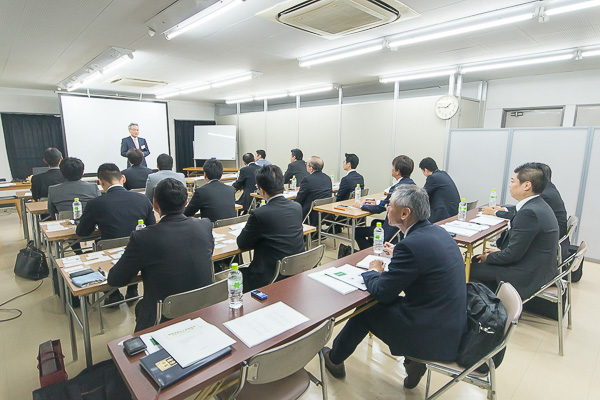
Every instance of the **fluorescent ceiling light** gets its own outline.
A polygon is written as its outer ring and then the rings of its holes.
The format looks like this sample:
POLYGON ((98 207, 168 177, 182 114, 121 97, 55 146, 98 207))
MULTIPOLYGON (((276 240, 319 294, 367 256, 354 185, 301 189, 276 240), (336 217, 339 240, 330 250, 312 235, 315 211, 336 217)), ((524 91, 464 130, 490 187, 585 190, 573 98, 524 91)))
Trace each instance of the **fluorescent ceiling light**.
POLYGON ((133 58, 132 50, 123 49, 111 47, 111 48, 104 52, 74 74, 72 78, 65 80, 58 85, 70 92, 77 89, 105 76, 114 70, 120 67, 127 62, 132 60, 133 58))
POLYGON ((261 95, 254 97, 254 100, 266 100, 273 99, 289 97, 287 92, 283 92, 281 93, 277 93, 266 95, 261 95))
POLYGON ((211 88, 216 88, 228 85, 245 81, 249 80, 257 76, 256 73, 252 72, 248 72, 241 74, 237 75, 227 78, 216 81, 211 83, 211 88))
POLYGON ((375 40, 335 49, 330 51, 320 53, 298 59, 300 67, 308 67, 319 64, 370 53, 382 50, 385 46, 385 39, 378 39, 375 40))
POLYGON ((385 83, 407 81, 424 79, 436 77, 449 76, 455 74, 458 68, 454 67, 446 69, 433 71, 416 72, 411 74, 399 74, 384 76, 380 77, 380 82, 385 83))
POLYGON ((562 7, 552 8, 545 11, 545 15, 548 16, 556 15, 569 12, 574 11, 585 9, 593 7, 600 6, 600 0, 593 0, 591 1, 586 1, 564 6, 562 7))
MULTIPOLYGON (((464 21, 465 25, 455 28, 450 28, 445 30, 437 31, 433 33, 424 33, 419 35, 419 30, 405 34, 394 36, 388 38, 388 47, 395 48, 408 45, 462 34, 486 29, 510 24, 531 19, 535 16, 532 12, 513 16, 514 17, 501 18, 480 23, 475 23, 467 21, 464 21)), ((420 31, 431 30, 428 28, 420 31)))
POLYGON ((196 92, 204 90, 210 89, 210 84, 204 83, 203 84, 181 89, 180 94, 187 94, 196 92))
POLYGON ((291 96, 299 96, 309 94, 324 92, 332 90, 334 88, 333 84, 329 84, 329 85, 322 86, 305 89, 299 89, 295 91, 292 91, 288 94, 291 96))
POLYGON ((588 57, 599 56, 600 54, 600 49, 598 50, 584 51, 581 53, 581 57, 588 57))
POLYGON ((252 101, 255 99, 252 97, 246 97, 248 98, 244 98, 236 99, 226 100, 226 104, 234 104, 248 102, 252 101))
POLYGON ((167 92, 155 95, 156 99, 163 99, 173 97, 181 94, 181 91, 179 90, 175 90, 177 91, 167 92))
POLYGON ((177 36, 194 28, 228 11, 243 2, 243 0, 221 0, 216 3, 199 12, 179 23, 173 27, 165 31, 164 34, 166 39, 170 40, 177 36))
POLYGON ((133 59, 133 55, 131 54, 127 54, 129 55, 124 55, 120 57, 112 63, 100 70, 102 74, 106 75, 125 64, 129 62, 133 59))
POLYGON ((219 87, 244 81, 249 80, 257 76, 261 75, 261 73, 253 71, 247 72, 219 80, 211 82, 206 82, 176 89, 171 91, 161 93, 154 95, 158 99, 162 99, 182 94, 187 94, 209 89, 219 87))
POLYGON ((480 71, 484 71, 496 69, 507 68, 553 62, 558 61, 573 59, 573 53, 566 54, 524 59, 512 61, 500 61, 493 63, 479 65, 465 66, 461 68, 461 73, 463 74, 480 71))

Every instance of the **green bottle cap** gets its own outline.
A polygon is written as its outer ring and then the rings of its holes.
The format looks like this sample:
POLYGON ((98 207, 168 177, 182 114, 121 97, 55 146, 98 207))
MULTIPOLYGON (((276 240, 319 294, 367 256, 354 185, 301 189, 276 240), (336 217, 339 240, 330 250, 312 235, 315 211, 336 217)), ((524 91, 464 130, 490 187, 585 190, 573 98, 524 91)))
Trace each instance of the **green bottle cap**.
POLYGON ((138 224, 143 224, 144 222, 144 220, 143 219, 139 219, 138 222, 138 224))
POLYGON ((74 201, 77 202, 79 201, 79 198, 74 198, 74 201))
POLYGON ((381 222, 377 222, 376 225, 378 227, 382 227, 382 223, 381 222))
POLYGON ((239 268, 238 264, 237 263, 233 263, 232 265, 231 263, 231 269, 234 270, 238 270, 239 268))

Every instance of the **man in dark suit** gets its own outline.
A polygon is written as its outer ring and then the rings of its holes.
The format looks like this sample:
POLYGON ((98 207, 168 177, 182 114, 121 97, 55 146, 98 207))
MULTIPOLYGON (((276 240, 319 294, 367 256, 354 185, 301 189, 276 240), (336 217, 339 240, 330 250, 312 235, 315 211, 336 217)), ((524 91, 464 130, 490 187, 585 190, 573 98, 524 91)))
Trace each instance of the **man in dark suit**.
MULTIPOLYGON (((139 128, 138 124, 134 123, 130 123, 128 126, 130 136, 126 137, 122 139, 121 148, 121 153, 122 157, 127 157, 127 153, 129 149, 138 149, 142 151, 144 158, 141 164, 143 167, 147 167, 145 157, 147 157, 150 153, 147 142, 144 138, 139 137, 139 128)), ((131 165, 128 161, 127 168, 131 165)))
POLYGON ((182 214, 187 198, 187 188, 180 182, 171 178, 163 179, 156 187, 153 199, 153 207, 161 216, 160 223, 132 233, 128 244, 122 256, 117 263, 110 271, 108 277, 108 284, 115 287, 127 285, 141 271, 144 288, 144 296, 136 306, 136 332, 153 326, 156 318, 156 305, 158 300, 164 300, 167 296, 192 290, 209 285, 213 280, 212 263, 211 259, 214 246, 212 231, 212 225, 208 219, 187 218, 182 214))
POLYGON ((525 300, 557 274, 557 255, 559 230, 557 220, 549 205, 539 196, 543 191, 547 183, 547 179, 542 168, 536 163, 526 163, 516 168, 509 187, 511 195, 518 202, 516 206, 516 213, 509 225, 509 229, 497 242, 498 248, 487 249, 483 254, 475 257, 471 270, 471 280, 481 282, 495 291, 500 281, 510 282, 525 300))
MULTIPOLYGON (((444 229, 427 221, 430 211, 426 190, 413 185, 400 185, 394 192, 391 198, 388 216, 391 225, 399 227, 406 237, 396 245, 385 243, 385 253, 393 254, 388 270, 384 272, 384 264, 378 260, 371 263, 368 271, 362 274, 367 289, 377 304, 369 309, 349 319, 333 343, 332 349, 325 348, 325 365, 335 378, 345 377, 344 362, 354 351, 367 334, 371 332, 389 346, 391 353, 395 356, 404 356, 428 360, 455 361, 461 339, 466 327, 466 298, 465 265, 457 244, 444 229), (405 296, 399 296, 403 291, 405 296)), ((404 387, 408 389, 416 387, 426 369, 424 364, 404 361, 407 376, 404 381, 404 387)))
POLYGON ((284 176, 284 183, 290 183, 293 176, 297 177, 295 178, 298 186, 303 179, 303 178, 308 175, 306 163, 303 159, 303 152, 299 149, 292 149, 291 152, 290 162, 284 176))
MULTIPOLYGON (((88 236, 94 231, 96 224, 101 232, 101 239, 110 239, 130 236, 131 232, 135 230, 139 220, 143 220, 146 227, 156 223, 152 205, 144 194, 126 190, 123 186, 123 177, 118 167, 111 163, 106 163, 99 166, 97 175, 100 184, 106 193, 100 197, 90 200, 84 210, 76 230, 78 236, 88 236)), ((119 291, 115 291, 104 303, 109 304, 124 299, 119 291)), ((126 297, 130 298, 137 297, 137 285, 128 286, 126 297)))
POLYGON ((429 196, 431 211, 430 222, 434 223, 458 214, 458 207, 461 200, 459 194, 458 190, 454 182, 446 172, 438 169, 436 162, 432 158, 428 157, 419 162, 419 167, 422 171, 423 175, 427 178, 424 187, 429 196))
POLYGON ((243 213, 247 212, 251 204, 252 200, 251 193, 256 192, 256 185, 255 176, 257 172, 261 167, 254 162, 254 157, 252 153, 245 153, 242 158, 245 167, 241 168, 237 180, 233 183, 233 187, 237 190, 243 190, 242 195, 236 203, 243 205, 243 213))
POLYGON ((148 176, 152 171, 151 169, 141 165, 144 160, 144 155, 142 151, 134 148, 127 150, 127 157, 128 161, 131 166, 121 172, 125 177, 124 187, 128 190, 145 188, 148 176))
POLYGON ((339 185, 339 189, 336 195, 336 201, 349 200, 354 194, 354 193, 358 184, 364 190, 364 178, 356 170, 359 160, 356 154, 346 153, 345 158, 342 164, 343 169, 347 171, 347 175, 342 178, 339 185))
POLYGON ((300 253, 304 250, 302 219, 302 210, 299 204, 286 199, 283 195, 284 188, 282 171, 277 165, 265 165, 256 173, 256 181, 261 195, 266 201, 266 205, 252 210, 248 220, 237 240, 238 247, 242 250, 249 250, 254 249, 254 257, 249 267, 241 269, 244 276, 244 291, 250 291, 268 284, 274 276, 277 262, 287 256, 300 253))
MULTIPOLYGON (((394 158, 392 162, 392 167, 391 174, 393 178, 397 180, 397 183, 389 188, 386 198, 377 204, 368 204, 362 199, 362 203, 354 205, 365 211, 371 212, 373 214, 377 214, 385 212, 391 197, 395 189, 400 185, 416 185, 410 177, 414 169, 414 163, 412 159, 405 155, 401 155, 394 158)), ((373 246, 373 233, 377 222, 382 222, 382 227, 384 230, 384 241, 395 243, 399 240, 395 237, 392 242, 392 238, 398 232, 398 228, 390 225, 386 214, 386 218, 382 221, 378 219, 373 220, 370 227, 359 227, 355 229, 356 241, 361 250, 373 246)))
POLYGON ((223 165, 219 160, 213 159, 208 159, 203 166, 205 184, 195 189, 194 193, 184 212, 184 216, 194 216, 199 209, 201 217, 210 219, 213 223, 217 220, 236 217, 237 213, 235 209, 235 191, 233 187, 225 184, 219 180, 223 173, 223 165))
MULTIPOLYGON (((331 178, 322 172, 324 165, 323 161, 320 157, 314 156, 309 159, 306 168, 309 174, 304 177, 300 183, 300 189, 295 200, 297 202, 302 206, 303 218, 309 214, 313 200, 327 198, 332 196, 332 185, 331 178)), ((318 223, 318 213, 313 211, 309 217, 309 223, 315 227, 318 223)))
POLYGON ((58 149, 50 147, 45 150, 43 160, 49 167, 49 171, 32 176, 31 181, 31 186, 32 198, 37 201, 43 197, 48 197, 48 187, 64 182, 65 180, 59 169, 59 165, 62 160, 62 154, 58 149))
POLYGON ((50 214, 50 219, 55 219, 55 216, 61 211, 71 211, 74 200, 77 197, 82 204, 84 210, 88 201, 100 196, 98 186, 94 183, 85 182, 81 180, 84 174, 84 164, 80 159, 73 157, 66 157, 60 164, 60 170, 66 181, 48 188, 48 210, 50 214))

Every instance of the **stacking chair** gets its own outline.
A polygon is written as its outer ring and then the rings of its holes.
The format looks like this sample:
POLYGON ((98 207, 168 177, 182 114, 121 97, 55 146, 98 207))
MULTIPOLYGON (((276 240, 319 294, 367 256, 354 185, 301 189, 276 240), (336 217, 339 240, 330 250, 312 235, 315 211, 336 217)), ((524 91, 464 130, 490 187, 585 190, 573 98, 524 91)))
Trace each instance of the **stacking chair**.
POLYGON ((327 400, 327 385, 324 358, 322 348, 329 340, 332 334, 334 324, 333 319, 324 322, 316 328, 297 339, 283 345, 262 352, 253 357, 247 362, 242 362, 240 372, 230 377, 239 380, 237 387, 233 386, 218 394, 217 399, 242 400, 258 399, 265 400, 292 400, 297 399, 307 391, 311 381, 322 388, 322 399, 327 400), (320 380, 303 368, 317 354, 319 355, 320 375, 320 380))
POLYGON ((569 238, 569 242, 573 240, 573 235, 578 225, 579 220, 577 216, 569 216, 567 223, 567 231, 565 235, 559 239, 558 246, 559 244, 558 251, 558 264, 561 265, 562 263, 562 243, 569 238))
POLYGON ((248 222, 247 221, 249 217, 249 213, 241 216, 224 219, 218 220, 214 222, 213 227, 215 228, 232 225, 244 222, 248 222))
POLYGON ((564 315, 567 314, 568 320, 568 329, 572 329, 572 315, 571 310, 572 306, 571 299, 571 274, 580 267, 587 250, 587 244, 584 240, 579 246, 577 252, 562 262, 558 269, 558 275, 549 282, 541 287, 537 292, 527 299, 522 302, 525 303, 531 300, 532 298, 537 297, 550 301, 557 304, 558 326, 559 348, 559 355, 563 357, 563 323, 564 315), (566 303, 563 310, 563 296, 566 292, 566 303))
POLYGON ((476 201, 468 202, 467 205, 467 211, 471 210, 477 207, 478 203, 478 200, 474 200, 476 201))
POLYGON ((157 308, 155 325, 159 324, 162 317, 172 319, 215 304, 225 300, 228 298, 227 280, 222 280, 207 286, 178 294, 171 295, 157 302, 157 308))
POLYGON ((101 240, 96 243, 95 250, 98 251, 116 248, 119 247, 127 246, 127 245, 129 241, 129 236, 125 237, 112 239, 107 239, 101 240))
POLYGON ((509 283, 501 282, 497 291, 497 295, 500 299, 505 308, 507 315, 507 321, 504 330, 504 335, 500 343, 491 351, 478 361, 472 366, 466 369, 453 362, 437 362, 422 360, 411 358, 413 360, 426 364, 427 370, 427 376, 425 398, 427 400, 437 399, 444 393, 459 382, 463 381, 487 390, 489 400, 496 400, 496 382, 495 373, 496 369, 492 357, 501 351, 505 348, 517 324, 522 311, 522 302, 520 296, 514 287, 509 283), (429 397, 431 371, 438 372, 451 377, 453 379, 429 397), (486 373, 480 373, 475 370, 483 364, 487 364, 490 370, 486 373))
POLYGON ((270 284, 276 281, 279 276, 286 277, 296 275, 314 268, 319 264, 324 254, 325 245, 320 245, 320 246, 304 252, 290 256, 285 257, 277 262, 275 273, 270 283, 270 284))
MULTIPOLYGON (((321 229, 321 226, 317 226, 318 224, 318 219, 315 221, 310 221, 310 216, 312 212, 315 207, 335 202, 335 197, 331 196, 326 198, 314 200, 311 205, 310 210, 303 220, 303 224, 310 224, 316 227, 317 230, 321 229)), ((310 248, 313 240, 311 236, 314 234, 318 236, 318 231, 317 232, 307 236, 307 240, 309 245, 308 248, 310 248)), ((334 224, 330 224, 326 231, 328 231, 333 229, 334 224)), ((324 218, 321 222, 322 224, 328 218, 324 218)), ((335 248, 335 243, 334 246, 335 248)))
POLYGON ((64 211, 59 211, 57 215, 57 219, 59 220, 66 219, 73 219, 73 211, 71 210, 66 210, 64 211))

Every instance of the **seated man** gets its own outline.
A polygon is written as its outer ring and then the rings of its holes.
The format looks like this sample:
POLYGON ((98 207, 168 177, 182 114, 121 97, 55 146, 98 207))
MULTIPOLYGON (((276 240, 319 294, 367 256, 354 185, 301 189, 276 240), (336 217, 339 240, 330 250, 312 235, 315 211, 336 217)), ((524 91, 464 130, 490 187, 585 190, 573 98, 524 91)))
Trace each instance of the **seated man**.
POLYGON ((65 181, 65 179, 59 169, 59 165, 62 160, 62 154, 58 149, 50 147, 45 150, 43 160, 49 167, 48 171, 35 175, 31 176, 31 186, 32 198, 37 201, 41 198, 48 198, 48 187, 61 183, 65 181))
POLYGON ((542 168, 536 163, 526 163, 516 168, 509 187, 511 196, 518 201, 514 218, 510 222, 509 229, 497 242, 498 248, 487 249, 483 254, 475 257, 471 268, 470 277, 471 281, 479 281, 495 291, 500 281, 511 283, 519 293, 523 299, 527 299, 557 274, 557 255, 559 230, 557 220, 549 205, 539 196, 543 191, 547 183, 547 179, 542 168))
MULTIPOLYGON (((297 202, 302 206, 303 218, 304 218, 309 214, 313 200, 327 198, 332 196, 332 185, 331 178, 322 172, 324 165, 323 161, 320 157, 312 156, 306 166, 306 168, 309 174, 304 177, 300 183, 300 189, 295 200, 297 202)), ((309 224, 317 227, 318 221, 318 213, 313 211, 309 217, 309 224)))
POLYGON ((433 223, 440 221, 458 214, 458 207, 461 200, 459 194, 458 190, 454 182, 446 172, 438 169, 436 162, 432 158, 428 157, 419 162, 419 167, 422 171, 423 175, 427 177, 424 187, 429 196, 431 210, 431 214, 429 221, 433 223))
POLYGON ((261 167, 265 165, 271 165, 271 162, 267 161, 266 158, 266 154, 265 150, 260 149, 255 151, 255 161, 257 165, 261 167))
POLYGON ((148 176, 152 171, 151 169, 141 165, 144 160, 144 154, 141 150, 134 148, 128 150, 126 154, 129 164, 132 164, 128 168, 122 171, 122 173, 125 177, 124 187, 128 190, 145 188, 148 176))
POLYGON ((135 307, 136 321, 135 332, 153 326, 156 318, 156 305, 158 300, 164 300, 167 296, 203 287, 213 282, 212 262, 211 260, 214 244, 212 233, 212 225, 208 219, 187 218, 182 213, 187 200, 187 187, 173 178, 166 178, 157 185, 154 192, 153 207, 161 216, 160 223, 131 233, 130 240, 122 256, 117 263, 110 271, 108 277, 108 284, 112 286, 126 286, 141 271, 144 288, 144 296, 135 307))
POLYGON ((266 201, 266 205, 252 210, 246 225, 237 239, 238 247, 242 250, 249 250, 254 249, 254 257, 249 267, 241 269, 244 276, 244 292, 250 291, 268 284, 274 276, 277 262, 287 256, 299 253, 304 251, 303 229, 302 222, 302 208, 296 203, 286 199, 283 195, 283 175, 281 169, 274 165, 268 165, 259 169, 256 175, 256 181, 260 194, 266 201))
POLYGON ((50 214, 50 219, 56 219, 57 214, 62 211, 72 211, 72 205, 75 198, 79 198, 79 200, 82 204, 84 210, 88 201, 101 195, 95 183, 89 183, 81 180, 84 173, 84 164, 80 159, 72 157, 66 157, 60 164, 60 171, 66 180, 65 182, 48 187, 48 210, 50 214))
POLYGON ((242 158, 245 166, 241 168, 237 180, 233 183, 233 187, 237 190, 243 190, 243 192, 237 203, 243 205, 243 212, 247 212, 252 202, 251 192, 252 193, 256 192, 256 185, 255 176, 260 167, 254 161, 254 156, 250 153, 245 153, 242 158))
POLYGON ((173 158, 169 155, 163 153, 157 157, 157 165, 158 171, 154 173, 149 174, 146 183, 146 189, 145 193, 149 200, 152 201, 153 192, 154 188, 162 179, 169 178, 173 178, 181 182, 184 186, 186 185, 185 178, 184 174, 172 171, 173 165, 173 158))
POLYGON ((347 175, 342 178, 339 185, 339 189, 336 195, 336 201, 340 201, 347 200, 354 196, 355 190, 357 185, 360 185, 361 189, 364 189, 364 178, 355 170, 359 162, 359 158, 354 154, 350 153, 346 153, 342 165, 343 169, 347 171, 347 175))
POLYGON ((213 223, 220 219, 232 218, 238 216, 235 207, 235 192, 234 188, 219 181, 223 173, 223 165, 219 160, 213 159, 208 159, 203 165, 205 184, 195 189, 193 196, 184 211, 184 216, 194 216, 199 209, 201 213, 201 217, 210 219, 213 223))
POLYGON ((292 177, 296 177, 297 186, 303 179, 303 178, 308 175, 306 163, 303 159, 303 152, 299 149, 292 149, 291 152, 290 163, 288 166, 284 176, 284 183, 287 184, 291 182, 292 177))
MULTIPOLYGON (((111 163, 106 163, 99 166, 97 175, 100 184, 106 193, 101 196, 89 201, 84 210, 76 230, 78 236, 88 236, 93 233, 97 224, 101 234, 101 239, 110 239, 128 237, 135 230, 139 220, 143 220, 146 226, 152 225, 156 222, 152 205, 146 196, 141 193, 127 191, 122 185, 124 179, 118 167, 111 163)), ((110 304, 124 299, 122 295, 118 290, 106 299, 105 304, 110 304)), ((138 297, 137 285, 128 286, 126 298, 138 297)))
MULTIPOLYGON (((371 332, 388 345, 393 355, 440 361, 452 361, 456 358, 462 336, 466 328, 466 298, 465 265, 457 244, 444 229, 427 221, 430 210, 426 190, 413 185, 399 185, 391 197, 388 217, 391 225, 399 227, 405 235, 404 239, 394 246, 389 243, 384 244, 387 255, 394 252, 387 271, 383 272, 384 264, 378 260, 372 262, 368 271, 362 274, 367 290, 378 304, 349 319, 333 343, 332 349, 325 348, 325 365, 335 378, 345 377, 344 362, 354 351, 367 334, 371 332), (403 291, 405 296, 398 296, 403 291)), ((424 364, 404 360, 407 376, 404 380, 404 388, 411 389, 416 387, 426 369, 424 364)))
MULTIPOLYGON (((416 185, 410 176, 414 168, 414 163, 412 159, 405 155, 401 155, 394 158, 392 162, 392 167, 391 174, 393 178, 397 180, 397 183, 389 188, 386 198, 377 204, 368 204, 362 199, 360 204, 354 206, 359 206, 362 210, 377 214, 384 212, 389 203, 391 197, 395 189, 400 185, 416 185)), ((382 222, 382 220, 373 220, 370 227, 359 227, 355 229, 356 241, 361 250, 373 246, 373 233, 377 222, 382 222)), ((382 226, 384 230, 384 242, 391 241, 393 236, 398 232, 398 228, 390 226, 387 216, 383 221, 382 226)), ((397 242, 397 238, 394 238, 392 243, 397 242)))

